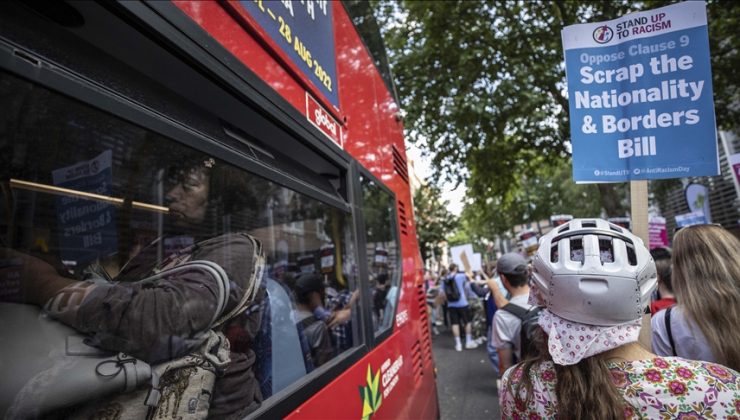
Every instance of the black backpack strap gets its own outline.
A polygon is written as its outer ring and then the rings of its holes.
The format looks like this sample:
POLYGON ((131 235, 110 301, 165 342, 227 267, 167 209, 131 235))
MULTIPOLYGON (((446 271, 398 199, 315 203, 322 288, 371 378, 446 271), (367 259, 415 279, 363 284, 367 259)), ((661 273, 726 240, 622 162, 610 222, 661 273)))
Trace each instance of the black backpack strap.
POLYGON ((318 320, 314 315, 311 315, 303 319, 298 323, 301 329, 304 331, 315 322, 318 320))
POLYGON ((521 320, 524 320, 529 310, 521 307, 512 303, 509 303, 500 309, 506 311, 516 316, 521 320))
POLYGON ((670 315, 672 308, 672 306, 666 309, 665 316, 665 324, 670 344, 671 350, 671 352, 673 356, 677 356, 675 348, 674 340, 673 340, 670 321, 670 315))

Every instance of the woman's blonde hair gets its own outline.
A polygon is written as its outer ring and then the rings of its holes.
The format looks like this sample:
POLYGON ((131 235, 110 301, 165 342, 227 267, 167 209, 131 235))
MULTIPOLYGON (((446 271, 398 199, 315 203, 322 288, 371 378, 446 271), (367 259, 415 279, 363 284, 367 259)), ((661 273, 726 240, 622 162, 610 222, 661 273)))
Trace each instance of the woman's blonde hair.
POLYGON ((735 333, 740 329, 740 240, 721 227, 712 225, 696 225, 679 230, 674 238, 672 282, 678 303, 704 335, 717 362, 736 370, 740 370, 740 334, 735 333))

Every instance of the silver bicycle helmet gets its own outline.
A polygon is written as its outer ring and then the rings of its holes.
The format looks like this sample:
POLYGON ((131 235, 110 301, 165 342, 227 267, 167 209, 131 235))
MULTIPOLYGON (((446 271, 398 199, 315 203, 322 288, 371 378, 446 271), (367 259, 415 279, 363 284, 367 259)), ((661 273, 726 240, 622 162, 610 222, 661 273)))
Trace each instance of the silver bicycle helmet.
POLYGON ((539 247, 533 261, 533 279, 549 311, 564 319, 589 325, 608 326, 621 324, 641 317, 645 308, 650 302, 651 294, 657 285, 657 276, 654 261, 640 238, 623 228, 601 219, 575 219, 565 224, 557 227, 541 238, 539 247))

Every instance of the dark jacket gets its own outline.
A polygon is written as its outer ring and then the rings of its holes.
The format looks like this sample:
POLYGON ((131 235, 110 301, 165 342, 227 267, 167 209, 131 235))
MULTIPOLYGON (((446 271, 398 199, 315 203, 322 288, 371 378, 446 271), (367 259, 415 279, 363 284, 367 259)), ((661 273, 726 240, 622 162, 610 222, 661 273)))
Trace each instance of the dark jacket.
MULTIPOLYGON (((229 299, 224 314, 235 308, 246 291, 255 288, 250 284, 255 268, 255 250, 252 242, 239 234, 226 234, 198 243, 158 263, 156 242, 143 250, 126 265, 114 283, 98 285, 85 299, 80 306, 73 327, 82 332, 89 334, 94 345, 109 350, 128 353, 151 364, 180 357, 190 352, 199 344, 198 334, 209 327, 217 302, 217 285, 209 278, 190 271, 153 282, 138 282, 167 266, 176 265, 178 259, 188 252, 192 253, 191 260, 208 260, 221 266, 230 279, 229 299)), ((225 373, 216 383, 209 417, 220 417, 251 412, 260 405, 262 398, 253 370, 255 359, 252 343, 259 329, 260 311, 247 310, 220 328, 226 332, 231 346, 231 362, 225 373)), ((254 297, 251 307, 258 306, 265 294, 263 290, 254 297)))

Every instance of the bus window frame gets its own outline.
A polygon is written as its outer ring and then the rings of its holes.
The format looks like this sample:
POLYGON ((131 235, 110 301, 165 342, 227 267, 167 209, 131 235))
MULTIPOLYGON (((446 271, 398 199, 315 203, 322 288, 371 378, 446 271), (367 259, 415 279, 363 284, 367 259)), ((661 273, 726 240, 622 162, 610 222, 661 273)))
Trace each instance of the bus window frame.
MULTIPOLYGON (((346 172, 347 186, 348 192, 353 190, 354 184, 358 188, 355 202, 350 198, 350 205, 354 206, 361 201, 362 193, 359 178, 360 173, 372 180, 391 196, 396 204, 396 194, 376 177, 358 163, 348 152, 333 145, 328 145, 323 134, 308 122, 305 116, 297 110, 277 92, 251 70, 233 56, 228 50, 215 40, 201 27, 172 3, 162 1, 149 3, 133 2, 123 2, 109 6, 118 8, 120 12, 137 19, 160 38, 180 42, 169 42, 171 48, 175 48, 198 63, 210 63, 206 68, 220 80, 224 80, 244 90, 242 100, 253 103, 255 108, 263 109, 293 133, 296 138, 306 141, 316 150, 346 162, 349 168, 356 167, 359 172, 353 178, 351 169, 346 172)), ((363 322, 364 340, 373 348, 377 346, 395 331, 395 322, 378 336, 374 335, 370 313, 362 316, 370 320, 363 322)), ((353 213, 353 219, 362 218, 362 224, 355 229, 356 240, 359 250, 366 246, 366 235, 360 204, 353 213)), ((397 224, 396 229, 396 237, 399 252, 398 283, 401 289, 403 277, 400 230, 396 205, 391 208, 397 224)), ((366 259, 358 257, 360 279, 357 286, 365 288, 369 272, 366 259)), ((371 302, 362 296, 368 293, 360 292, 361 304, 368 312, 372 310, 371 302)), ((401 293, 397 293, 394 309, 397 313, 401 293)))
MULTIPOLYGON (((66 68, 0 35, 0 68, 18 77, 60 93, 135 125, 139 126, 196 150, 207 153, 216 158, 248 172, 338 209, 348 215, 351 211, 350 203, 340 199, 340 194, 333 196, 304 182, 295 177, 272 168, 242 152, 232 149, 221 142, 193 129, 182 122, 151 111, 145 107, 111 89, 97 85, 78 72, 66 68)), ((346 173, 349 166, 343 161, 331 160, 326 156, 322 157, 346 173)), ((300 141, 294 133, 286 130, 287 134, 300 141)))
MULTIPOLYGON (((362 198, 363 194, 362 190, 363 184, 361 178, 362 176, 371 181, 390 197, 393 204, 397 203, 397 198, 395 193, 378 178, 373 175, 370 171, 358 164, 358 172, 355 181, 359 200, 358 205, 358 212, 361 223, 358 233, 358 246, 362 261, 358 264, 364 264, 364 273, 359 283, 364 286, 362 286, 365 291, 369 285, 369 265, 367 259, 367 229, 365 223, 362 198)), ((377 334, 375 333, 371 314, 368 314, 368 326, 369 336, 366 338, 368 343, 372 343, 372 349, 378 346, 396 331, 395 321, 395 317, 398 312, 398 306, 400 299, 403 278, 402 255, 402 247, 400 235, 400 230, 398 214, 396 205, 391 205, 390 209, 396 224, 395 235, 395 239, 397 243, 397 270, 393 278, 389 279, 393 285, 397 280, 399 291, 395 296, 393 320, 389 327, 377 334)), ((367 311, 372 311, 372 296, 367 296, 367 301, 363 303, 367 311)))
MULTIPOLYGON (((0 35, 0 70, 63 95, 118 118, 196 150, 205 152, 240 169, 295 191, 341 211, 353 218, 352 226, 357 252, 364 243, 357 238, 357 207, 351 202, 358 197, 351 198, 349 203, 315 189, 228 147, 219 141, 193 129, 181 121, 156 113, 119 92, 106 86, 102 86, 83 74, 56 63, 52 59, 34 52, 28 46, 18 44, 4 35, 0 35)), ((362 301, 358 312, 361 322, 356 345, 274 395, 249 417, 254 418, 267 418, 284 417, 342 374, 368 353, 372 341, 368 341, 365 326, 370 309, 362 301)), ((345 152, 341 151, 346 159, 340 158, 337 153, 321 156, 342 170, 348 195, 360 184, 357 169, 360 165, 345 152)), ((284 114, 284 109, 277 109, 273 123, 282 128, 297 141, 310 140, 309 133, 298 134, 281 123, 289 120, 284 114)), ((359 274, 356 284, 357 288, 363 288, 362 264, 367 260, 357 256, 359 274)), ((245 107, 259 108, 252 103, 243 101, 245 107)), ((76 51, 64 51, 73 55, 76 51)))

